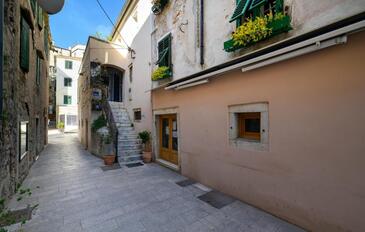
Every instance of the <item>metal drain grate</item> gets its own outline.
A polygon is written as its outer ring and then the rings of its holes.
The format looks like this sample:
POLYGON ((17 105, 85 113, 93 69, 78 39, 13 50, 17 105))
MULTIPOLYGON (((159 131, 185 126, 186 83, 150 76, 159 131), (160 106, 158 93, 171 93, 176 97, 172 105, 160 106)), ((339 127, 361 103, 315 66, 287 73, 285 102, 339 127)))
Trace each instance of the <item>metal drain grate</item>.
POLYGON ((141 166, 145 165, 142 163, 134 163, 132 164, 126 164, 127 167, 130 168, 141 166))
POLYGON ((104 172, 107 171, 120 169, 122 167, 118 164, 120 163, 116 163, 110 166, 104 166, 100 167, 104 172))
POLYGON ((211 191, 198 197, 201 200, 205 202, 218 209, 220 209, 234 202, 235 200, 235 199, 229 196, 217 191, 213 190, 214 191, 211 191))
POLYGON ((181 180, 183 181, 176 182, 176 184, 182 187, 184 187, 195 184, 196 182, 196 181, 189 179, 185 179, 187 180, 181 180))

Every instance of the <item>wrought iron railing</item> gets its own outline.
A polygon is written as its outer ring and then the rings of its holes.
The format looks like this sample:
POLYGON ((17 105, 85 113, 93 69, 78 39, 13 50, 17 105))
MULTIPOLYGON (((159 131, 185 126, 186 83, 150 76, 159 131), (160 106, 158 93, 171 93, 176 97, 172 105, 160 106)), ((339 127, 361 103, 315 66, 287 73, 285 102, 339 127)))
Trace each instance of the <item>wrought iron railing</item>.
POLYGON ((102 103, 102 108, 105 115, 107 119, 109 126, 111 135, 113 139, 114 148, 115 150, 116 162, 118 162, 118 130, 115 119, 113 115, 109 101, 104 101, 103 105, 102 103))

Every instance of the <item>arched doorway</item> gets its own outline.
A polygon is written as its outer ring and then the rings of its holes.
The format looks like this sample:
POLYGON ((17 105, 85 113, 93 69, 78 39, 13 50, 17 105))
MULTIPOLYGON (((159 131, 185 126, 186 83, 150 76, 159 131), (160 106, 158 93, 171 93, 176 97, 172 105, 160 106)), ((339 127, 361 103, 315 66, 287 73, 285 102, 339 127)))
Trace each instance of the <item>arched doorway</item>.
POLYGON ((123 102, 123 71, 120 70, 111 66, 105 66, 101 69, 103 69, 103 80, 107 80, 108 88, 108 101, 123 102))

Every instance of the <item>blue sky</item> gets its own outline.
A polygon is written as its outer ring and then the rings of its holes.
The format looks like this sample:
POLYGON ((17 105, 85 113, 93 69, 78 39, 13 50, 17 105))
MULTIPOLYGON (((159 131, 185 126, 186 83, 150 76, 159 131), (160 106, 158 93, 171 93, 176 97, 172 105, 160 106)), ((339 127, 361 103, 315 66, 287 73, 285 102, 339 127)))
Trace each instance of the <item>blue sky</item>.
MULTIPOLYGON (((50 16, 50 23, 53 42, 54 40, 56 46, 65 47, 65 48, 80 43, 86 45, 87 39, 89 35, 95 35, 98 31, 104 36, 108 36, 112 29, 112 25, 106 17, 95 0, 65 0, 65 5, 61 12, 50 16)), ((114 23, 122 8, 125 0, 99 0, 102 5, 112 19, 114 23)))

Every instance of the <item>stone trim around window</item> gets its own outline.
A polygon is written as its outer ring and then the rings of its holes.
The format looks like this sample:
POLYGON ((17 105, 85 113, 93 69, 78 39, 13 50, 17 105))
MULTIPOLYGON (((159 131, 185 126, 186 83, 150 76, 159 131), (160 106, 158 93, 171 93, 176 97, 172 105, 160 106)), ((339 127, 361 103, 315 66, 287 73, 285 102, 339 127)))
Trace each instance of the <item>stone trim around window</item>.
POLYGON ((242 149, 257 151, 269 151, 269 124, 268 107, 268 103, 262 102, 264 103, 256 103, 236 105, 232 105, 228 107, 229 115, 229 129, 228 127, 229 142, 230 146, 237 148, 242 149), (251 140, 240 138, 238 136, 238 113, 247 113, 249 112, 258 112, 261 114, 260 127, 261 132, 260 141, 251 140))

